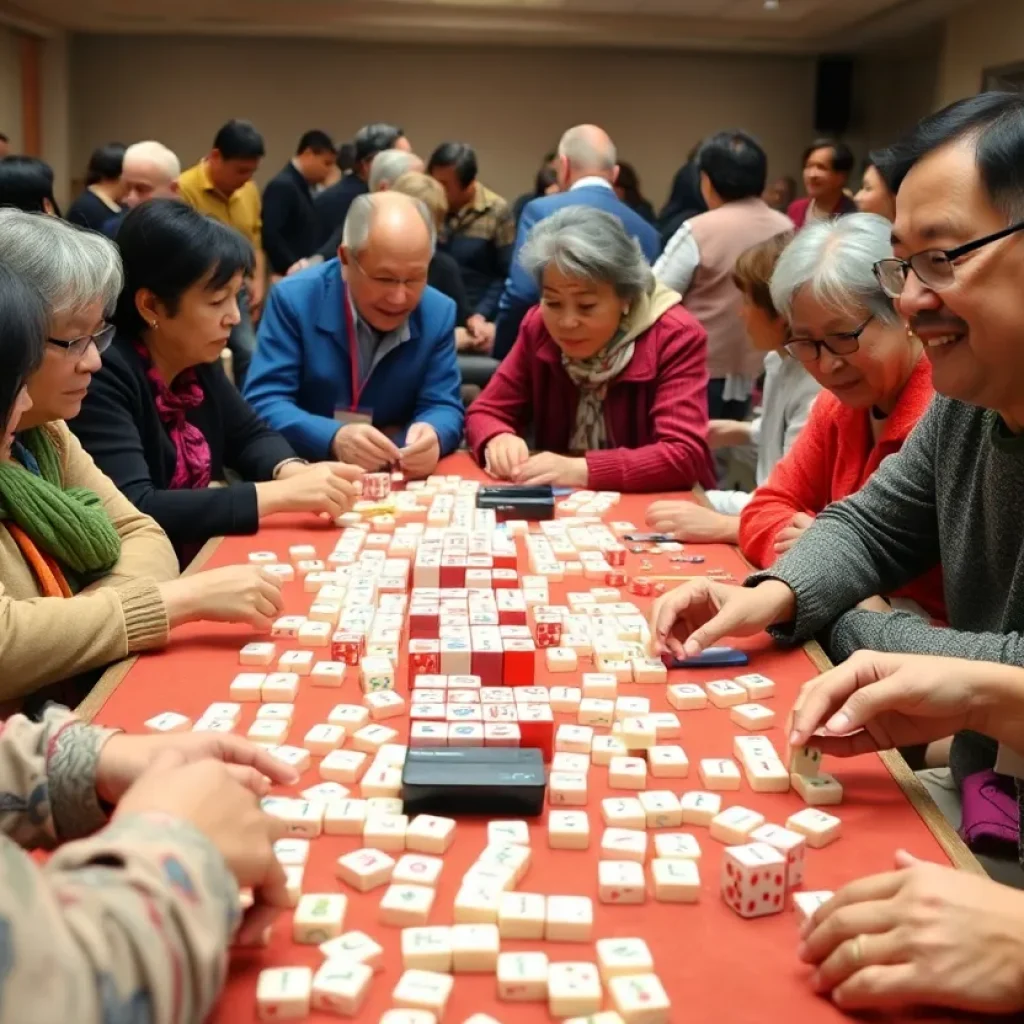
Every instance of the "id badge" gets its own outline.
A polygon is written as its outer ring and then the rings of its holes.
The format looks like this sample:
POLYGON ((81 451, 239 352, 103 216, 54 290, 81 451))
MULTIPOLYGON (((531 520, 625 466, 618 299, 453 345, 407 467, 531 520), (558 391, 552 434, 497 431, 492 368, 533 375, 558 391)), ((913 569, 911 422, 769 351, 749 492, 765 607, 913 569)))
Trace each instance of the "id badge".
POLYGON ((353 410, 347 407, 339 407, 335 409, 334 415, 335 421, 344 426, 358 424, 372 424, 373 420, 373 413, 372 409, 363 409, 353 410))

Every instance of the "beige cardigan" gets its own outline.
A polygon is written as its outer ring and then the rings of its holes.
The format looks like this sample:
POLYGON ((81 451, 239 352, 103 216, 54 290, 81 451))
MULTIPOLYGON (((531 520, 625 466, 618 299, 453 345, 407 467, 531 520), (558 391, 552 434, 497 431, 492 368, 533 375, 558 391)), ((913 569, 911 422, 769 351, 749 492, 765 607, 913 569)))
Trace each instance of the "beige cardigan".
POLYGON ((136 509, 94 463, 62 421, 46 425, 60 460, 63 487, 85 487, 98 494, 122 541, 121 557, 109 574, 70 599, 42 597, 35 576, 6 528, 0 522, 0 701, 23 697, 46 685, 113 662, 139 651, 165 645, 170 629, 164 604, 156 584, 178 576, 178 562, 168 538, 153 520, 136 509))

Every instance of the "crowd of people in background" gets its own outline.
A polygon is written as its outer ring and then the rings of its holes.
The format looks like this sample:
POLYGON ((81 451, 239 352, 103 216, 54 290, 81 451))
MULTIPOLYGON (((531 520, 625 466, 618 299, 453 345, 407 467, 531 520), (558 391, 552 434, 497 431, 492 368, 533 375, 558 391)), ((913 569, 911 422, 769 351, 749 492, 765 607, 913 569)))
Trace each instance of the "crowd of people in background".
MULTIPOLYGON (((816 967, 812 983, 845 1010, 934 1003, 972 1012, 1024 1012, 1024 786, 1024 532, 1017 483, 1024 485, 1024 370, 1019 292, 1024 273, 1024 98, 987 92, 933 114, 862 164, 841 139, 813 139, 801 156, 802 182, 770 173, 767 152, 750 132, 722 130, 694 144, 657 212, 606 130, 590 123, 568 127, 517 198, 497 194, 472 143, 444 139, 418 151, 398 124, 370 122, 341 144, 327 130, 307 130, 261 191, 255 180, 267 147, 253 123, 230 120, 190 166, 158 140, 103 144, 90 156, 83 190, 61 214, 51 167, 0 142, 0 692, 8 719, 0 737, 0 782, 9 790, 0 828, 25 847, 66 843, 44 874, 22 858, 22 892, 0 896, 0 914, 44 919, 71 992, 86 985, 106 1007, 136 999, 150 1021, 170 1021, 184 999, 201 1020, 216 996, 225 947, 239 927, 237 884, 256 892, 239 938, 256 939, 282 902, 283 876, 271 850, 276 824, 258 810, 257 796, 292 773, 240 739, 113 737, 50 707, 77 704, 114 660, 166 644, 175 625, 214 619, 265 631, 282 607, 280 583, 252 565, 179 575, 211 536, 256 533, 263 518, 282 511, 336 519, 352 506, 362 474, 396 467, 420 479, 463 444, 492 478, 519 484, 636 492, 694 492, 702 499, 653 501, 647 525, 679 541, 735 543, 757 570, 740 586, 695 579, 658 599, 651 618, 657 647, 685 659, 726 637, 768 632, 782 645, 817 637, 837 666, 800 693, 788 739, 841 756, 897 747, 993 877, 973 877, 897 854, 894 872, 851 883, 815 914, 803 932, 799 956, 816 967), (153 898, 166 948, 152 956, 153 898)), ((43 954, 19 937, 10 955, 4 1001, 26 1018, 52 1019, 52 994, 31 982, 43 954)))

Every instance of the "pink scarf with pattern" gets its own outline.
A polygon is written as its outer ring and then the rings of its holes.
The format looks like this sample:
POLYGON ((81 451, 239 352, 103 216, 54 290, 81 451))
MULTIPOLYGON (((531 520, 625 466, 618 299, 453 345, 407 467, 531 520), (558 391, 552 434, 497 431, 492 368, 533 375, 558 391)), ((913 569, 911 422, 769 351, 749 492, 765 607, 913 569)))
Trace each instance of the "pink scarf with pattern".
POLYGON ((154 365, 149 351, 141 341, 135 341, 135 348, 143 362, 153 393, 160 420, 167 428, 176 453, 175 470, 169 485, 170 489, 201 489, 209 486, 211 479, 211 454, 208 442, 201 430, 186 419, 187 410, 198 407, 206 398, 193 368, 181 372, 169 387, 154 365))

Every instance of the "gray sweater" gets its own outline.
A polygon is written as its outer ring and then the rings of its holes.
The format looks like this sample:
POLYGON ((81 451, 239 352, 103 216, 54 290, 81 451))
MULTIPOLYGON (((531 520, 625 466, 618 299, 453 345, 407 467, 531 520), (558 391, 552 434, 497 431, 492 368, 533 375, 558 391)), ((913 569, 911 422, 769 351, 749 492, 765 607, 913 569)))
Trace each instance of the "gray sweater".
MULTIPOLYGON (((858 649, 928 654, 1024 665, 1024 436, 1011 435, 996 413, 937 396, 899 452, 886 459, 861 491, 824 509, 796 546, 769 570, 751 575, 746 585, 777 578, 788 584, 796 595, 796 621, 771 630, 778 641, 796 643, 818 634, 833 660, 841 661, 858 649), (855 609, 856 602, 873 595, 891 592, 941 563, 949 627, 935 626, 908 612, 877 613, 855 609)), ((992 767, 996 745, 973 734, 962 734, 954 744, 952 766, 959 781, 967 773, 992 767)))

